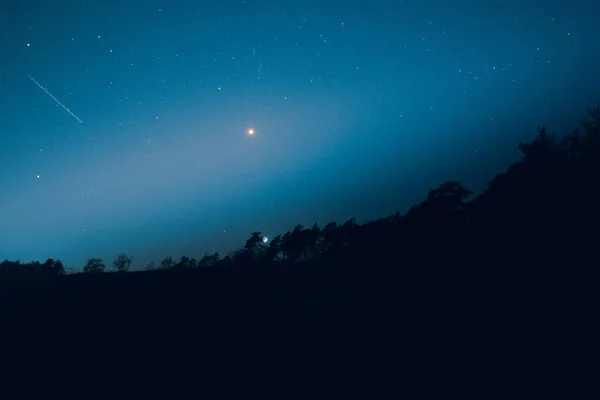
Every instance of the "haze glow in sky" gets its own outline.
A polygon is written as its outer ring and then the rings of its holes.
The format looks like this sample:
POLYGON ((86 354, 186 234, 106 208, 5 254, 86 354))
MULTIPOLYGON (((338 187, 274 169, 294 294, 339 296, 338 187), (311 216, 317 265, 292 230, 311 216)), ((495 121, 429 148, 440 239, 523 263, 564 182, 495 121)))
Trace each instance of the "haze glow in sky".
POLYGON ((360 223, 406 209, 425 198, 428 189, 448 179, 459 179, 476 192, 518 157, 517 142, 532 139, 539 124, 564 134, 576 127, 587 109, 600 104, 600 27, 600 4, 596 1, 408 1, 293 1, 209 0, 201 1, 34 0, 2 2, 0 12, 0 259, 44 260, 50 257, 62 260, 67 267, 82 268, 89 257, 102 257, 108 265, 120 251, 132 255, 136 269, 167 256, 201 258, 205 252, 227 252, 241 247, 254 230, 270 238, 299 224, 342 222, 354 216, 360 223))

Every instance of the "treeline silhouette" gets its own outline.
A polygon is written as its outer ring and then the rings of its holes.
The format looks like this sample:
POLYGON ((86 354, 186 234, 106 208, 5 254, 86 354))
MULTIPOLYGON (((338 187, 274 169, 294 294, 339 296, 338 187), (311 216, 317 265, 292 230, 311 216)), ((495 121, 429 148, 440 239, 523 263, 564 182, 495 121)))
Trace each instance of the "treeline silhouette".
POLYGON ((210 295, 233 296, 223 304, 238 301, 241 308, 249 304, 250 293, 262 293, 261 308, 269 302, 290 305, 275 299, 285 298, 299 306, 293 296, 300 293, 306 298, 301 306, 316 310, 341 307, 350 312, 369 307, 391 308, 400 300, 398 288, 414 288, 421 284, 476 281, 488 282, 524 282, 531 278, 541 282, 570 266, 592 264, 597 258, 597 233, 600 211, 600 107, 588 111, 581 130, 559 137, 541 127, 533 141, 519 143, 522 159, 494 178, 480 195, 470 200, 472 193, 458 181, 450 181, 430 190, 423 202, 413 206, 404 214, 396 213, 361 225, 352 219, 340 224, 333 222, 321 227, 316 224, 309 228, 299 225, 264 244, 261 232, 253 232, 242 248, 222 258, 218 253, 206 254, 198 259, 183 256, 177 261, 168 256, 159 263, 146 266, 147 271, 128 272, 133 261, 125 254, 119 254, 112 264, 113 270, 121 274, 102 274, 106 269, 103 259, 91 258, 83 268, 83 274, 67 275, 61 262, 52 259, 40 264, 5 261, 0 264, 0 282, 5 293, 25 293, 26 289, 51 291, 66 297, 65 293, 90 298, 91 294, 113 300, 119 296, 142 296, 150 302, 168 292, 166 303, 187 301, 198 295, 208 305, 210 295))

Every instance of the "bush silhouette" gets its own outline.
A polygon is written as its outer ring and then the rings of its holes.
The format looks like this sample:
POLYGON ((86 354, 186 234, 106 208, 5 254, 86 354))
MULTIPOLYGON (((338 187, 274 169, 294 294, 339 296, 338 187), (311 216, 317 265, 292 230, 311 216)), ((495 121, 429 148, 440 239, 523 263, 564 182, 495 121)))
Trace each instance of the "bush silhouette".
POLYGON ((83 269, 83 273, 103 273, 105 269, 105 266, 102 259, 98 258, 89 258, 86 265, 83 269))

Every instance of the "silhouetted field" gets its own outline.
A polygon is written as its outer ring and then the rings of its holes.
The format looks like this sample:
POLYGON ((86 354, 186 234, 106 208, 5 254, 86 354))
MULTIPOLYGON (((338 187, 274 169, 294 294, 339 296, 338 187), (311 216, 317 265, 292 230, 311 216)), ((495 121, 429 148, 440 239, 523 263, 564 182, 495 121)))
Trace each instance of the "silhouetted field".
POLYGON ((198 337, 221 342, 270 338, 279 342, 291 337, 318 337, 323 334, 360 336, 415 331, 414 316, 418 289, 442 298, 441 307, 470 293, 469 309, 482 315, 498 307, 542 298, 549 304, 558 292, 577 294, 578 273, 597 264, 597 230, 600 220, 600 109, 594 109, 583 125, 584 133, 576 132, 559 138, 542 128, 532 142, 518 144, 524 158, 494 178, 482 193, 475 198, 457 181, 447 182, 429 191, 426 199, 403 215, 398 213, 362 225, 350 221, 306 228, 300 225, 264 245, 260 232, 253 232, 242 249, 224 257, 209 253, 199 260, 183 257, 177 262, 169 258, 145 271, 128 271, 132 259, 121 253, 112 265, 117 272, 106 273, 103 260, 91 258, 81 274, 65 275, 60 260, 26 264, 6 261, 0 265, 3 316, 8 326, 28 326, 28 331, 48 335, 68 332, 76 341, 102 337, 127 340, 134 338, 168 338, 176 342, 198 337))

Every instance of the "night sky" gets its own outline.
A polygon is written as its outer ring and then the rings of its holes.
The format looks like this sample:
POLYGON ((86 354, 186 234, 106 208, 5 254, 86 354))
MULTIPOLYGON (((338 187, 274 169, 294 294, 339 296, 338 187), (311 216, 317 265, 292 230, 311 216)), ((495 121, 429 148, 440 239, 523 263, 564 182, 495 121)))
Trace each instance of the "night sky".
POLYGON ((360 223, 400 211, 426 198, 427 190, 448 179, 459 179, 476 193, 518 157, 517 141, 534 138, 538 125, 546 124, 550 130, 565 134, 578 126, 587 109, 600 104, 600 2, 596 0, 498 0, 444 1, 308 0, 304 1, 246 0, 162 1, 133 0, 5 1, 0 6, 0 259, 40 260, 61 259, 68 268, 82 268, 89 257, 102 257, 108 266, 120 251, 131 255, 136 269, 168 256, 201 258, 206 251, 225 253, 241 247, 254 230, 271 238, 300 224, 343 222, 353 216, 360 223))

